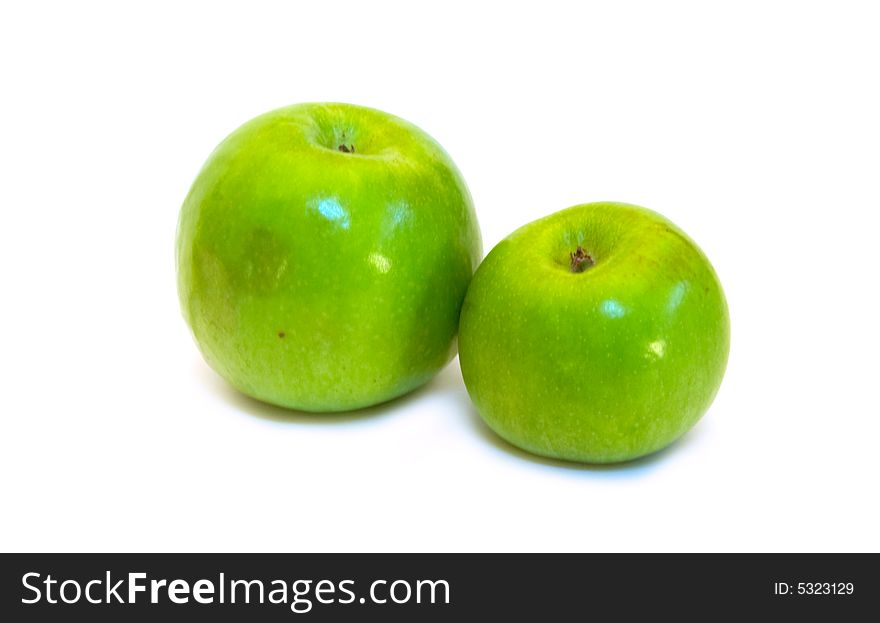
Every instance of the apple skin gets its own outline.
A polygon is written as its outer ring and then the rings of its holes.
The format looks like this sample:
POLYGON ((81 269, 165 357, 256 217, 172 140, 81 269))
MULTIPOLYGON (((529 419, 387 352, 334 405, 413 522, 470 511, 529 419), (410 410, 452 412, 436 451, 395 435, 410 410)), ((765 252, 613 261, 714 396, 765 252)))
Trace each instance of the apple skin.
POLYGON ((575 206, 526 225, 498 244, 481 264, 469 288, 462 310, 459 339, 460 366, 470 397, 490 429, 512 444, 537 455, 580 462, 609 463, 631 460, 662 449, 688 431, 708 409, 720 385, 729 353, 729 318, 727 304, 719 280, 705 255, 681 230, 660 215, 640 207, 618 203, 603 202, 575 206), (570 253, 576 252, 581 245, 596 263, 582 272, 572 272, 570 253))
POLYGON ((470 194, 462 177, 446 152, 420 128, 387 113, 353 105, 312 103, 278 109, 251 120, 227 137, 212 153, 193 184, 180 212, 176 247, 179 296, 183 314, 207 363, 237 389, 251 397, 285 407, 317 412, 351 410, 393 399, 426 383, 453 357, 461 303, 482 253, 480 234, 470 194))

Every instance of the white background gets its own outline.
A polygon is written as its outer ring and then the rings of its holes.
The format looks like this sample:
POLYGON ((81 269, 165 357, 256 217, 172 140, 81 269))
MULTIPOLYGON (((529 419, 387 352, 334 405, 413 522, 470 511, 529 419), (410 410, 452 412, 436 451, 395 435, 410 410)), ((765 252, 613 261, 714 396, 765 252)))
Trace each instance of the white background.
POLYGON ((2 401, 0 550, 374 550, 749 551, 880 550, 878 499, 880 259, 880 21, 871 2, 475 3, 446 1, 431 6, 413 2, 206 3, 26 3, 0 8, 0 226, 2 401), (312 416, 265 406, 235 394, 202 362, 178 310, 172 255, 178 209, 203 160, 228 132, 259 113, 290 103, 321 100, 359 103, 393 112, 423 127, 448 149, 470 183, 487 249, 524 223, 576 203, 609 198, 659 210, 687 231, 711 257, 727 292, 733 320, 729 369, 716 402, 697 427, 669 451, 617 468, 584 467, 530 457, 499 441, 482 425, 468 399, 456 360, 423 390, 388 406, 350 415, 312 416))

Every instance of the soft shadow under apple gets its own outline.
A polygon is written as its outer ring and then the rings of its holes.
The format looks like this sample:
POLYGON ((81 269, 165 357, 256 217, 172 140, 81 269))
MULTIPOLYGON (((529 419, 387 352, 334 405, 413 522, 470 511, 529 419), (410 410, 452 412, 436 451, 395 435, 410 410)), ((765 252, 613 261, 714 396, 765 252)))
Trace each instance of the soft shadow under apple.
POLYGON ((469 429, 491 448, 513 458, 558 470, 574 472, 605 473, 609 475, 637 475, 651 470, 668 458, 670 454, 681 451, 699 436, 699 425, 669 446, 649 455, 627 462, 612 464, 585 464, 543 457, 529 453, 509 443, 492 431, 479 416, 464 387, 457 358, 442 370, 432 381, 410 393, 387 402, 360 410, 334 413, 313 413, 288 409, 261 402, 237 391, 199 359, 196 364, 198 374, 217 396, 238 411, 257 418, 283 424, 327 426, 342 425, 390 416, 429 394, 449 394, 468 424, 469 429))

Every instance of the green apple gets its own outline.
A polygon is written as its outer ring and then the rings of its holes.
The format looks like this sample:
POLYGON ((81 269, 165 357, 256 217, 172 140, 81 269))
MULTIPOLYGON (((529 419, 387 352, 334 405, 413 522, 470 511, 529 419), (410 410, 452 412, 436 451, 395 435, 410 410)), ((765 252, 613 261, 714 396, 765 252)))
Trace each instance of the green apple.
POLYGON ((721 383, 729 351, 729 319, 727 305, 719 280, 705 255, 680 229, 658 214, 636 206, 617 203, 593 203, 572 207, 524 226, 497 245, 478 268, 463 304, 459 340, 461 370, 470 396, 489 427, 513 445, 539 455, 582 462, 605 463, 630 460, 661 449, 688 431, 707 410, 721 383))
POLYGON ((455 355, 460 305, 482 253, 479 229, 467 185, 446 152, 422 130, 399 118, 377 110, 345 104, 299 104, 270 112, 245 123, 214 150, 193 184, 180 212, 177 241, 178 292, 184 315, 206 361, 235 388, 252 397, 281 406, 311 411, 353 410, 392 399, 424 384, 455 355))

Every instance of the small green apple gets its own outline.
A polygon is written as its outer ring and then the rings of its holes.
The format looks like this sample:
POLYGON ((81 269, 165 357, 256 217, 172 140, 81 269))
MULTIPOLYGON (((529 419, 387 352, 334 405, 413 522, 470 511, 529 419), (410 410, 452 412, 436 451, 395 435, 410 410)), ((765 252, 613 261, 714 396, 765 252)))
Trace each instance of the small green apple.
POLYGON ((481 240, 472 201, 463 178, 445 151, 422 130, 399 118, 373 109, 343 104, 299 104, 267 113, 244 124, 214 150, 193 184, 180 212, 177 241, 178 292, 185 317, 207 362, 238 390, 255 398, 286 407, 312 411, 350 410, 386 401, 424 384, 454 356, 460 306, 481 254, 481 240))
POLYGON ((509 442, 534 454, 575 461, 601 463, 625 461, 662 449, 689 430, 707 410, 721 383, 729 352, 729 319, 726 301, 719 280, 705 255, 681 230, 660 215, 640 207, 617 203, 595 203, 576 206, 526 225, 498 244, 481 264, 469 288, 462 310, 459 340, 460 362, 466 387, 481 416, 494 431, 509 442))

